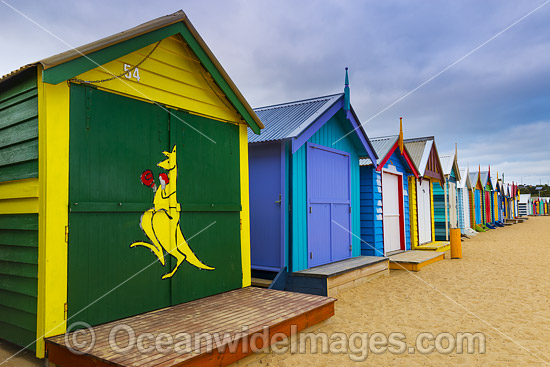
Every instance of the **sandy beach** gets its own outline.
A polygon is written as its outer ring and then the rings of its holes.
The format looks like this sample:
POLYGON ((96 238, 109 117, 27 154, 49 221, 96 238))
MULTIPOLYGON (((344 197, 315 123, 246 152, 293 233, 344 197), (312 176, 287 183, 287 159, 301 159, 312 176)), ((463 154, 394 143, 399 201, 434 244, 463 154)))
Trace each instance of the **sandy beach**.
POLYGON ((486 352, 482 354, 452 353, 444 355, 436 352, 429 354, 414 353, 394 354, 387 352, 377 355, 369 353, 365 361, 360 363, 353 362, 346 354, 293 354, 269 355, 248 365, 255 366, 343 366, 347 365, 382 366, 441 366, 445 365, 478 366, 547 366, 550 359, 550 280, 548 269, 550 261, 550 217, 531 217, 528 221, 508 227, 490 231, 463 241, 463 258, 459 260, 446 259, 423 268, 420 272, 392 271, 389 276, 379 278, 356 288, 347 290, 339 294, 334 317, 315 330, 329 334, 340 332, 350 335, 355 332, 381 333, 388 335, 393 332, 403 333, 406 337, 407 347, 414 346, 417 335, 423 332, 437 334, 447 332, 454 335, 460 332, 483 333, 486 339, 486 352))
MULTIPOLYGON (((406 339, 407 352, 398 355, 387 351, 380 354, 369 352, 363 362, 353 362, 347 352, 339 354, 271 354, 245 360, 247 366, 344 366, 348 365, 375 366, 544 366, 550 361, 550 278, 547 267, 550 262, 550 217, 531 217, 527 222, 491 231, 463 241, 463 259, 457 260, 446 259, 428 266, 417 273, 392 270, 390 275, 377 278, 356 288, 346 290, 338 294, 335 316, 313 330, 331 335, 339 331, 349 336, 355 333, 381 333, 387 336, 391 333, 402 333, 406 339), (408 354, 408 348, 415 346, 416 337, 424 332, 436 335, 442 333, 481 333, 485 338, 486 353, 453 353, 443 354, 437 352, 408 354)), ((4 364, 4 366, 37 366, 42 364, 26 352, 4 364)), ((0 363, 15 352, 17 348, 0 344, 0 363)))

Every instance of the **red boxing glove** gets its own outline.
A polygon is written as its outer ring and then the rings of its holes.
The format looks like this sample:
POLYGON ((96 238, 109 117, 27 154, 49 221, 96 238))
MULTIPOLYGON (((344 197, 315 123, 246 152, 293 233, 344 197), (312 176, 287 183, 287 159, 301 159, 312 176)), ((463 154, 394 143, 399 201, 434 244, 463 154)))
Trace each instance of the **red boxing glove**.
POLYGON ((169 179, 167 174, 163 172, 159 174, 159 178, 163 180, 166 183, 164 184, 168 184, 169 183, 169 179))
POLYGON ((155 186, 154 185, 154 177, 152 171, 148 169, 142 173, 140 178, 143 185, 151 187, 155 186))

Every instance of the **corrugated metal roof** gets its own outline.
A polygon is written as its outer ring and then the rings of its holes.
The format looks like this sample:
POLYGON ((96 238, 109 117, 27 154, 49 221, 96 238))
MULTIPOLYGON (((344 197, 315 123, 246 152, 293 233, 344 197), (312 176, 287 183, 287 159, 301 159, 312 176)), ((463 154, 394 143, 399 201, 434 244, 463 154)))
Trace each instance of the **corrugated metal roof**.
POLYGON ((91 53, 136 37, 167 26, 187 19, 187 15, 181 10, 174 13, 154 19, 129 29, 101 39, 41 60, 40 63, 47 69, 62 64, 69 61, 91 53))
POLYGON ((427 142, 434 139, 433 137, 424 137, 422 138, 404 139, 404 143, 416 167, 420 169, 420 165, 425 149, 427 142))
POLYGON ((461 181, 462 177, 463 177, 460 169, 457 162, 455 152, 452 152, 454 153, 441 155, 439 156, 444 175, 450 177, 451 174, 454 166, 455 169, 455 177, 457 181, 461 181))
POLYGON ((472 187, 471 174, 468 168, 464 168, 466 169, 460 169, 461 180, 460 181, 458 184, 458 187, 461 188, 470 188, 472 187))
POLYGON ((452 155, 444 154, 446 155, 441 155, 439 156, 442 168, 443 168, 443 173, 446 175, 450 175, 452 170, 453 162, 453 157, 452 155))
POLYGON ((488 171, 481 171, 480 176, 480 180, 483 186, 485 187, 488 181, 489 176, 488 175, 488 171))
MULTIPOLYGON (((379 137, 370 139, 371 144, 380 160, 383 160, 397 141, 399 139, 399 135, 394 135, 392 136, 379 137)), ((360 158, 360 165, 363 166, 372 165, 372 162, 370 158, 360 158)))
POLYGON ((249 143, 253 143, 279 140, 296 137, 314 122, 319 117, 345 95, 341 93, 338 94, 275 105, 253 109, 265 126, 260 135, 256 135, 252 131, 248 130, 248 135, 249 143))
POLYGON ((2 82, 12 77, 17 75, 26 70, 36 66, 36 62, 35 64, 28 64, 21 67, 11 72, 0 77, 0 82, 2 82))
POLYGON ((469 174, 471 183, 474 188, 477 183, 478 177, 478 172, 471 172, 469 174))
POLYGON ((13 76, 30 67, 40 64, 46 69, 62 64, 69 61, 113 45, 166 26, 186 19, 185 13, 181 10, 174 13, 157 18, 132 28, 104 38, 66 51, 24 66, 1 77, 0 82, 13 76))

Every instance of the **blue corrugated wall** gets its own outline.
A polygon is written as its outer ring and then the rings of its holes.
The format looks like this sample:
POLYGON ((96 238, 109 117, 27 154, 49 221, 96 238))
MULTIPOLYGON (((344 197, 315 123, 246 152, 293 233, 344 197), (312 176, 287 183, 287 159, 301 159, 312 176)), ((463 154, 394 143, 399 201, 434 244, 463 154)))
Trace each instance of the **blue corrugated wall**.
POLYGON ((460 188, 458 189, 457 190, 457 200, 458 220, 459 228, 461 229, 461 233, 465 234, 465 226, 464 209, 464 205, 463 196, 465 192, 467 193, 466 189, 460 188))
MULTIPOLYGON (((382 195, 381 176, 380 172, 376 172, 372 165, 360 167, 361 215, 361 254, 368 256, 383 256, 384 252, 383 235, 383 218, 382 195)), ((408 194, 402 198, 404 203, 405 246, 406 250, 411 250, 410 231, 409 209, 408 186, 408 179, 409 174, 406 169, 406 163, 396 149, 384 167, 388 169, 390 165, 395 166, 397 171, 403 174, 403 190, 408 194)))
POLYGON ((383 256, 383 226, 381 177, 380 173, 374 170, 372 166, 364 166, 360 168, 360 182, 361 210, 360 208, 361 216, 361 254, 369 256, 383 256))
MULTIPOLYGON (((360 206, 359 183, 359 161, 360 147, 356 146, 352 140, 353 134, 342 139, 341 138, 349 132, 349 122, 345 121, 344 115, 341 111, 334 116, 310 138, 309 142, 350 153, 351 177, 352 237, 352 257, 361 255, 360 238, 360 215, 359 210, 360 206)), ((294 272, 308 268, 307 227, 307 190, 306 181, 307 177, 306 162, 306 146, 305 144, 292 155, 292 173, 291 177, 292 191, 292 224, 291 233, 292 243, 291 266, 290 271, 294 272)))

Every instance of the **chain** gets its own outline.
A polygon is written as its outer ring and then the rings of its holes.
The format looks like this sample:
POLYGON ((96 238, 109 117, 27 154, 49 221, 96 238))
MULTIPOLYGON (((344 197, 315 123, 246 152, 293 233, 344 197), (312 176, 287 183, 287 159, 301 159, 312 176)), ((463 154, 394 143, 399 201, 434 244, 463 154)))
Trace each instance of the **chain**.
POLYGON ((71 81, 88 84, 92 84, 101 83, 121 78, 123 76, 126 74, 131 73, 150 57, 160 44, 162 40, 158 42, 157 43, 153 48, 139 63, 127 70, 126 70, 120 74, 106 79, 89 81, 81 80, 83 79, 74 78, 68 79, 71 81))

